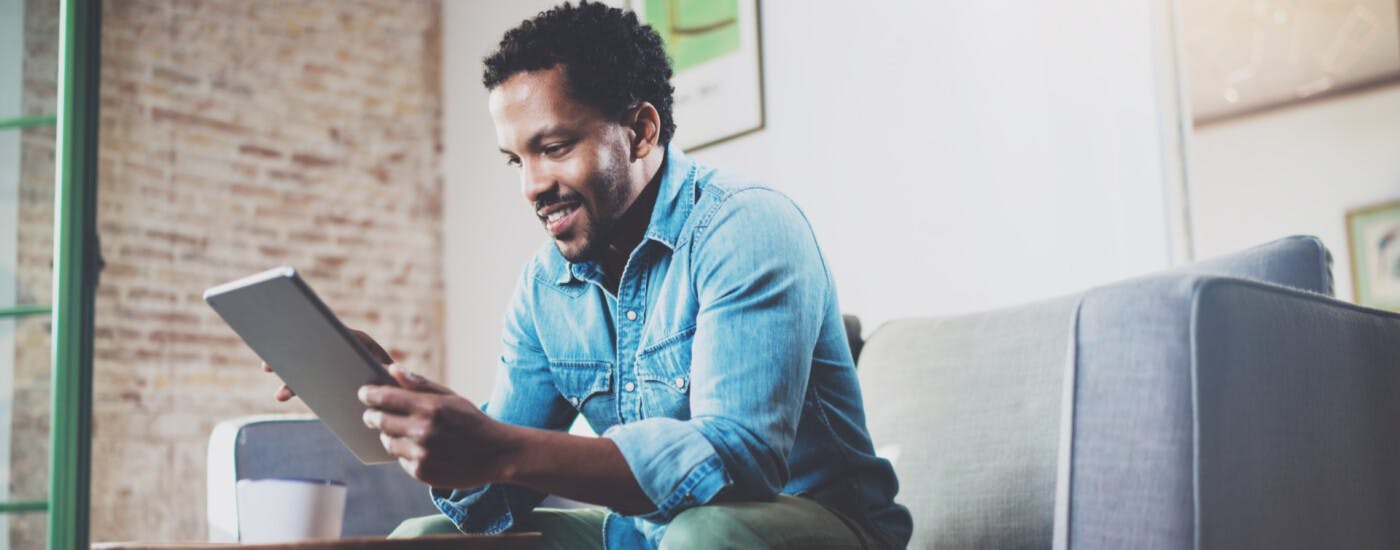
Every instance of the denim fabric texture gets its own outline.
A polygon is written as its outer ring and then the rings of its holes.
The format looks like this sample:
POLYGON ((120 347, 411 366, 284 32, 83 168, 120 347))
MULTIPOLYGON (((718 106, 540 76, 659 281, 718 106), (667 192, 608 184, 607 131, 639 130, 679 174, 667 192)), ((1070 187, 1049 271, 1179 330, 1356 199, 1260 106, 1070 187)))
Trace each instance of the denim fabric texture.
MULTIPOLYGON (((610 548, 655 547, 664 535, 667 522, 686 509, 710 503, 773 500, 778 493, 807 496, 862 522, 901 547, 910 537, 911 515, 893 500, 898 486, 891 464, 874 453, 833 281, 807 219, 789 197, 755 182, 716 171, 670 148, 663 166, 659 194, 643 241, 630 255, 616 296, 607 291, 598 264, 567 262, 549 241, 525 267, 508 311, 496 385, 485 411, 498 420, 519 425, 564 431, 580 413, 599 434, 615 442, 656 510, 641 516, 610 515, 601 534, 610 548)), ((523 487, 492 485, 472 490, 434 491, 433 498, 440 510, 464 531, 494 533, 508 530, 544 496, 523 487)))

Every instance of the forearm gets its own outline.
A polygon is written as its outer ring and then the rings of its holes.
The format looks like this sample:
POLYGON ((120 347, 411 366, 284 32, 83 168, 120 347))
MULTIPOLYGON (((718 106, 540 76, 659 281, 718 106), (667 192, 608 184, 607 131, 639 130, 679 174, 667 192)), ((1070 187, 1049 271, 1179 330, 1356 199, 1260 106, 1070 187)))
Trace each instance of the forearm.
POLYGON ((505 457, 501 472, 502 482, 528 487, 543 492, 579 501, 602 505, 629 515, 643 514, 654 510, 655 506, 642 490, 618 447, 610 439, 576 436, 560 432, 511 426, 513 444, 505 457))

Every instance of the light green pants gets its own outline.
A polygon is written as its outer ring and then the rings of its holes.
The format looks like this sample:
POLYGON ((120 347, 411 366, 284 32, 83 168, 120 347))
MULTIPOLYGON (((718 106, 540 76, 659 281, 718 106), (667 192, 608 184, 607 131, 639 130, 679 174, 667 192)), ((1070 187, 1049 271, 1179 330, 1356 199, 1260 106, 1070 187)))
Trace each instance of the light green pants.
MULTIPOLYGON (((727 503, 696 507, 681 513, 668 526, 660 549, 860 549, 885 547, 873 534, 809 499, 780 494, 774 502, 727 503)), ((540 550, 567 549, 603 549, 602 527, 607 512, 602 509, 536 509, 526 524, 516 527, 522 531, 539 531, 544 535, 540 550)), ((458 533, 455 525, 443 515, 407 519, 391 534, 391 538, 458 533)))

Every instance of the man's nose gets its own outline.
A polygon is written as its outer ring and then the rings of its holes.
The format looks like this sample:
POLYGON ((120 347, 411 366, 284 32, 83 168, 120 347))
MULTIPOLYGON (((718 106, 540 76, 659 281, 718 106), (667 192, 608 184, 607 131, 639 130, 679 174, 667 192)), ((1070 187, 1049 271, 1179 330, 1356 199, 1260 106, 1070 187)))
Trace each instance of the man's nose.
POLYGON ((555 184, 553 177, 533 162, 524 162, 521 166, 521 183, 523 196, 529 203, 534 204, 540 196, 551 190, 555 184))

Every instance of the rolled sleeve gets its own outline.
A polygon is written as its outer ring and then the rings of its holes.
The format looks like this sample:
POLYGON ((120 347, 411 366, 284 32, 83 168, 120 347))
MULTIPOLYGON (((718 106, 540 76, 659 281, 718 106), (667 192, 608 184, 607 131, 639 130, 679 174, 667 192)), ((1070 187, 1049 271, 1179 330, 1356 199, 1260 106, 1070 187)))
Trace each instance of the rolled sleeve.
POLYGON ((788 480, 787 457, 792 448, 811 371, 812 356, 826 303, 829 280, 809 224, 790 200, 775 191, 759 188, 738 191, 705 214, 691 251, 698 306, 695 335, 691 345, 690 419, 652 418, 614 427, 603 434, 617 445, 639 483, 657 509, 641 518, 665 523, 687 508, 719 501, 761 501, 773 499, 788 480))
POLYGON ((543 498, 542 494, 522 487, 507 485, 489 485, 481 488, 466 490, 447 490, 432 489, 430 493, 435 506, 464 533, 500 534, 514 526, 519 517, 533 509, 543 498))
POLYGON ((657 522, 667 522, 684 509, 714 500, 717 495, 732 484, 723 463, 705 436, 690 422, 666 418, 655 418, 612 427, 603 434, 617 445, 643 490, 656 507, 654 511, 638 517, 657 522))

